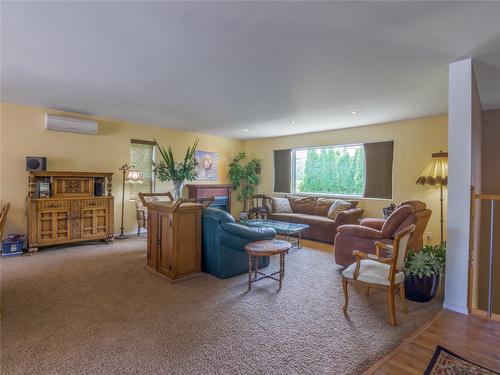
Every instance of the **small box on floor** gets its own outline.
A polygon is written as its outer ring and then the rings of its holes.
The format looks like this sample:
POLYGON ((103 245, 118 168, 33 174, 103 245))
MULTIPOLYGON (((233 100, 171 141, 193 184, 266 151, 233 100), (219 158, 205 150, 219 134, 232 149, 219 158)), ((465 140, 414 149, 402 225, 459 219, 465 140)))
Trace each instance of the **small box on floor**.
POLYGON ((16 235, 9 235, 6 239, 2 241, 2 256, 7 256, 22 255, 23 253, 23 247, 25 238, 24 236, 16 235))

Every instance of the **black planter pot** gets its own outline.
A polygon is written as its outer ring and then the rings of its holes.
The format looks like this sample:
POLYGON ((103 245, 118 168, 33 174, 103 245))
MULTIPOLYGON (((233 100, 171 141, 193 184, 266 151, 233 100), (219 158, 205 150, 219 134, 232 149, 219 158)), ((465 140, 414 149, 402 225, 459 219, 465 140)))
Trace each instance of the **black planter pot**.
POLYGON ((425 275, 421 278, 417 275, 406 275, 405 280, 405 290, 406 298, 412 301, 421 302, 427 302, 431 300, 436 294, 438 289, 439 283, 439 275, 435 274, 431 276, 425 276, 425 275))

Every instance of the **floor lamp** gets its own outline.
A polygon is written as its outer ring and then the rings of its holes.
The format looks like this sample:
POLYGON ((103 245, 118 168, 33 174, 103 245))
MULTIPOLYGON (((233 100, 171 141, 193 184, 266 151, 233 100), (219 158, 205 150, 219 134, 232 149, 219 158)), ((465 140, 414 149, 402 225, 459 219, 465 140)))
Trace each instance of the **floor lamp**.
POLYGON ((125 186, 125 182, 132 183, 142 183, 143 181, 140 171, 135 169, 134 165, 130 166, 126 164, 119 168, 123 175, 122 188, 121 216, 120 236, 119 234, 115 239, 124 239, 128 237, 124 233, 124 208, 125 186))
POLYGON ((431 163, 426 167, 417 180, 416 183, 422 185, 440 185, 440 236, 441 242, 443 242, 444 232, 443 207, 443 186, 447 186, 448 182, 448 153, 440 151, 439 153, 433 153, 431 163))

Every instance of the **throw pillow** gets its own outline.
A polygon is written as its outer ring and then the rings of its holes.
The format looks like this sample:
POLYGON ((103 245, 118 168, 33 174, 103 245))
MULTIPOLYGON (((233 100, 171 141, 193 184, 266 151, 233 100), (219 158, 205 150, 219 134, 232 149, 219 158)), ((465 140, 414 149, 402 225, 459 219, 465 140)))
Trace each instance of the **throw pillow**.
POLYGON ((331 206, 328 212, 328 213, 327 217, 333 220, 335 220, 339 213, 346 210, 351 208, 351 203, 341 200, 336 200, 331 206))
POLYGON ((292 208, 291 208, 289 200, 286 198, 281 198, 273 197, 272 199, 271 197, 273 212, 276 213, 292 213, 292 208))

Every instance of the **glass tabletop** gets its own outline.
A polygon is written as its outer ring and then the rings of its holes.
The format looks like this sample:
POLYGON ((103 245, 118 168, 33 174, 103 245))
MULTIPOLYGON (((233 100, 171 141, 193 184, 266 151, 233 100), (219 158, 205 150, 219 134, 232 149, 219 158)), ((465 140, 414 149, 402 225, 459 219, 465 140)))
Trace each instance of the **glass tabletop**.
POLYGON ((241 223, 248 226, 253 227, 269 227, 273 229, 280 234, 292 234, 308 228, 309 228, 309 225, 303 224, 290 223, 286 222, 272 220, 258 219, 253 220, 242 220, 241 223))

